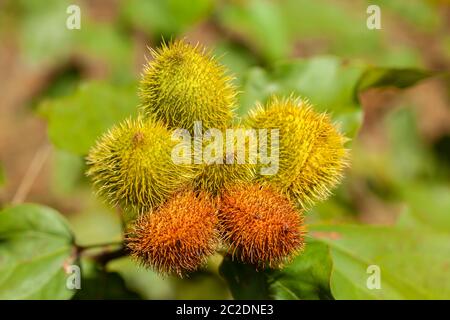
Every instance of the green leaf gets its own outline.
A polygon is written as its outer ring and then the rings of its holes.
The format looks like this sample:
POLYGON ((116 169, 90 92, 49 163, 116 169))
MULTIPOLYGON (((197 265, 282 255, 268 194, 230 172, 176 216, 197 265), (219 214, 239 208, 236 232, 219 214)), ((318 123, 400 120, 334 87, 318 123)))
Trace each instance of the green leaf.
POLYGON ((255 67, 248 70, 248 72, 244 74, 243 79, 241 90, 241 94, 239 97, 239 107, 237 111, 238 116, 243 117, 254 107, 256 103, 264 103, 270 96, 270 95, 275 93, 279 85, 273 81, 268 73, 263 69, 259 67, 255 67))
POLYGON ((447 270, 450 263, 450 236, 412 228, 347 225, 341 226, 310 226, 315 238, 329 245, 333 262, 333 267, 331 275, 331 289, 333 296, 337 299, 450 299, 450 274, 447 270), (371 264, 380 267, 381 289, 369 289, 366 284, 370 275, 367 269, 371 264))
MULTIPOLYGON (((167 10, 173 18, 176 26, 178 27, 178 32, 182 31, 190 27, 195 23, 206 17, 212 10, 214 5, 214 1, 210 0, 200 0, 192 1, 188 2, 183 0, 170 0, 165 2, 167 6, 167 10)), ((161 0, 156 2, 161 3, 161 0)))
POLYGON ((280 88, 285 95, 291 92, 296 92, 301 95, 307 96, 321 111, 327 110, 333 112, 337 112, 348 109, 350 107, 358 107, 352 100, 353 89, 361 74, 364 69, 364 65, 355 64, 349 63, 339 58, 331 56, 321 56, 303 60, 294 60, 293 62, 280 64, 275 71, 275 80, 280 83, 280 88))
POLYGON ((332 299, 329 282, 331 271, 331 258, 329 248, 327 245, 313 239, 309 239, 304 251, 300 254, 290 263, 280 270, 273 270, 269 269, 257 271, 255 266, 241 263, 236 261, 232 261, 229 256, 225 257, 220 268, 221 275, 225 278, 235 299, 332 299))
POLYGON ((288 28, 284 19, 279 5, 270 1, 260 1, 253 0, 240 3, 227 3, 220 9, 218 17, 222 25, 226 28, 246 38, 247 41, 253 43, 266 61, 270 62, 282 58, 286 58, 290 51, 291 47, 288 28))
POLYGON ((172 287, 172 279, 159 275, 159 274, 140 265, 129 256, 110 261, 107 266, 107 270, 111 272, 116 272, 120 274, 125 281, 128 288, 138 293, 145 299, 174 299, 174 291, 172 287))
POLYGON ((55 194, 63 196, 72 195, 84 177, 84 161, 82 157, 62 150, 56 149, 53 153, 53 170, 51 178, 51 189, 55 194))
POLYGON ((233 297, 240 300, 247 299, 260 299, 262 300, 270 298, 267 274, 263 271, 256 271, 254 265, 243 264, 233 260, 229 255, 225 256, 221 265, 220 266, 219 271, 221 275, 227 282, 233 297))
POLYGON ((60 214, 52 209, 42 206, 26 204, 8 208, 0 212, 0 299, 68 299, 75 293, 66 288, 66 274, 63 267, 72 263, 74 259, 73 254, 73 238, 66 222, 60 214))
POLYGON ((198 0, 194 1, 174 0, 165 1, 153 0, 131 0, 123 3, 120 11, 124 20, 131 24, 148 32, 150 32, 155 36, 155 40, 160 40, 160 35, 169 38, 176 35, 203 18, 210 12, 213 6, 213 1, 209 0, 198 0))
POLYGON ((421 1, 399 0, 384 1, 380 0, 371 1, 372 4, 377 4, 381 6, 383 11, 390 11, 390 14, 395 14, 394 18, 398 20, 398 17, 402 18, 419 30, 428 33, 434 33, 443 21, 443 17, 439 13, 439 6, 431 1, 421 1))
POLYGON ((17 27, 19 34, 19 39, 25 61, 37 66, 60 61, 68 56, 72 47, 72 42, 75 32, 66 28, 66 21, 68 16, 66 10, 71 3, 66 0, 61 1, 55 0, 50 0, 45 7, 37 5, 32 1, 21 1, 18 5, 20 14, 17 18, 19 22, 17 27))
POLYGON ((350 138, 355 136, 359 129, 362 122, 362 111, 358 99, 358 93, 372 87, 395 86, 399 88, 404 88, 414 85, 419 81, 432 75, 432 73, 415 69, 403 69, 375 68, 359 63, 350 63, 339 58, 331 56, 319 56, 309 59, 298 59, 276 65, 273 70, 269 72, 259 67, 250 69, 243 78, 239 103, 238 115, 242 117, 258 102, 264 103, 274 94, 281 96, 288 96, 292 94, 308 99, 315 107, 317 111, 330 113, 335 121, 340 124, 342 131, 350 138))
POLYGON ((100 268, 94 261, 83 259, 81 271, 82 276, 81 287, 76 293, 73 299, 78 300, 96 300, 103 299, 101 300, 110 299, 108 300, 119 299, 135 300, 141 298, 137 293, 129 289, 120 274, 116 272, 108 272, 100 268))
POLYGON ((137 111, 138 100, 135 86, 119 87, 114 87, 105 83, 91 82, 82 84, 73 95, 53 100, 48 100, 41 105, 40 110, 48 122, 48 133, 51 140, 57 147, 76 154, 83 155, 87 154, 89 149, 100 135, 105 132, 113 125, 129 116, 134 115, 137 111))
POLYGON ((239 115, 244 115, 254 106, 257 101, 264 103, 273 94, 288 96, 292 94, 308 99, 314 104, 316 110, 330 112, 334 119, 341 124, 342 129, 350 138, 355 135, 360 126, 362 118, 360 107, 353 99, 353 92, 356 84, 363 71, 363 66, 345 63, 339 58, 326 56, 309 59, 300 59, 277 65, 271 73, 259 68, 250 69, 243 81, 242 89, 243 93, 240 97, 240 106, 238 110, 239 115))
POLYGON ((294 39, 301 43, 297 50, 301 53, 311 55, 318 51, 323 52, 327 52, 341 56, 348 57, 369 57, 379 62, 380 54, 384 48, 383 34, 380 32, 373 32, 366 27, 366 17, 365 12, 357 10, 350 10, 346 4, 340 1, 331 3, 329 0, 317 0, 313 1, 303 0, 284 0, 282 7, 284 19, 289 26, 289 31, 294 39))
POLYGON ((423 70, 406 68, 401 69, 378 67, 370 67, 361 76, 355 88, 355 100, 358 94, 370 88, 385 87, 407 88, 414 85, 418 82, 431 76, 434 73, 423 70))
POLYGON ((417 183, 404 186, 401 191, 404 198, 410 209, 408 213, 415 221, 415 226, 419 228, 427 228, 435 232, 444 232, 450 234, 450 187, 446 185, 434 184, 420 184, 417 183))
POLYGON ((214 56, 218 57, 219 62, 227 68, 229 69, 229 74, 234 77, 234 83, 239 86, 242 82, 242 77, 250 67, 257 65, 257 59, 249 52, 240 46, 230 41, 222 40, 224 41, 219 42, 214 45, 213 52, 214 56))
POLYGON ((185 278, 181 279, 177 277, 173 277, 170 279, 173 285, 174 294, 173 299, 188 300, 221 300, 228 299, 231 297, 228 289, 222 278, 215 273, 207 270, 200 270, 189 275, 189 278, 185 278))
POLYGON ((85 201, 83 210, 82 210, 76 214, 68 216, 71 228, 76 237, 78 245, 84 246, 88 246, 99 243, 111 243, 121 241, 123 236, 122 224, 119 215, 108 207, 98 199, 94 197, 90 197, 87 201, 85 201))
POLYGON ((329 281, 331 273, 332 265, 329 247, 322 243, 309 239, 304 251, 297 256, 294 260, 281 270, 277 270, 270 272, 270 296, 277 299, 332 299, 329 281))
POLYGON ((125 83, 134 79, 134 60, 131 39, 123 30, 119 28, 117 24, 107 24, 89 20, 82 23, 82 28, 75 33, 74 42, 76 46, 76 50, 89 57, 96 63, 100 64, 100 69, 103 64, 108 69, 108 73, 113 80, 120 83, 125 83))

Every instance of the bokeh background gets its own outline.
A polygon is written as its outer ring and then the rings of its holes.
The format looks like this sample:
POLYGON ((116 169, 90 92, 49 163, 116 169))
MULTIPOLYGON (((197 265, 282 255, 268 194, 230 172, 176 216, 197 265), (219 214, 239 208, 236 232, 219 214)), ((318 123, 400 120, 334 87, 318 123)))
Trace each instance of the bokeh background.
MULTIPOLYGON (((121 221, 116 213, 96 199, 84 174, 85 167, 83 155, 90 142, 85 136, 88 130, 103 130, 95 127, 98 120, 122 118, 138 105, 136 87, 149 47, 156 47, 164 40, 180 38, 207 46, 234 73, 236 85, 245 93, 240 96, 240 108, 245 110, 256 101, 276 90, 277 83, 271 75, 280 63, 301 58, 312 62, 302 66, 306 80, 283 76, 285 83, 307 80, 305 94, 317 97, 332 94, 345 101, 340 92, 314 90, 315 80, 330 89, 343 85, 352 74, 339 74, 339 68, 347 64, 428 70, 437 74, 407 88, 373 88, 357 94, 363 122, 351 143, 352 166, 333 198, 308 212, 309 222, 347 222, 393 225, 405 210, 413 212, 416 219, 443 232, 450 231, 450 80, 441 73, 450 70, 450 2, 443 0, 388 0, 384 1, 342 0, 217 1, 209 0, 131 0, 127 1, 1 0, 0 5, 0 207, 14 203, 35 202, 55 208, 65 215, 74 229, 78 243, 89 244, 121 240, 121 221), (369 30, 366 26, 368 4, 379 4, 382 16, 382 30, 369 30), (81 7, 81 30, 66 29, 67 6, 75 3, 81 7), (87 127, 82 125, 73 129, 78 117, 66 110, 74 106, 81 113, 99 110, 87 127), (119 105, 118 114, 110 115, 110 105, 119 105), (75 130, 64 135, 64 128, 75 130)), ((126 257, 107 266, 122 276, 130 294, 152 299, 181 298, 231 298, 226 284, 218 275, 217 266, 221 260, 217 257, 211 260, 209 268, 191 275, 188 279, 164 278, 138 267, 126 257)), ((96 288, 98 297, 108 293, 96 288)))

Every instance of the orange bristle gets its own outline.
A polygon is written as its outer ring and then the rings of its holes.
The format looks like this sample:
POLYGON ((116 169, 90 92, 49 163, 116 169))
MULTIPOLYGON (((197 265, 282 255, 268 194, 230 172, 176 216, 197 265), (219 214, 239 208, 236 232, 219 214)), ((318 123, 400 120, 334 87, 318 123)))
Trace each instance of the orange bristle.
POLYGON ((247 263, 251 263, 263 268, 267 266, 272 268, 279 267, 303 249, 305 229, 302 212, 297 211, 289 199, 268 186, 262 186, 257 184, 235 186, 229 189, 222 195, 219 213, 219 219, 224 240, 229 244, 232 255, 247 263))
POLYGON ((218 220, 216 207, 214 201, 205 193, 196 193, 192 191, 187 191, 176 195, 157 210, 144 215, 136 221, 132 230, 127 236, 127 243, 133 257, 139 259, 145 266, 150 267, 163 274, 176 274, 180 276, 198 269, 215 250, 218 237, 216 229, 218 220))

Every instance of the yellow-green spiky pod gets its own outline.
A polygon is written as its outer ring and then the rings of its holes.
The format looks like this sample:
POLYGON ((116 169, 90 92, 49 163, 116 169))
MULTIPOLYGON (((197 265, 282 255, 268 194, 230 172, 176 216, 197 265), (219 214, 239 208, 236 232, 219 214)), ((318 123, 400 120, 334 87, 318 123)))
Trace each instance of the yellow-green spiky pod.
POLYGON ((277 187, 292 199, 298 201, 303 207, 307 207, 318 201, 326 199, 330 194, 331 190, 337 185, 342 176, 344 168, 348 166, 348 152, 343 146, 347 140, 333 124, 328 114, 315 112, 310 104, 306 100, 292 98, 280 99, 274 97, 264 106, 259 105, 251 112, 247 120, 248 125, 255 128, 279 129, 279 171, 274 175, 259 175, 257 180, 271 184, 277 187))
MULTIPOLYGON (((202 155, 202 163, 197 165, 199 173, 193 181, 193 186, 195 190, 206 191, 213 195, 219 194, 222 189, 228 186, 248 182, 253 180, 255 176, 256 160, 252 164, 249 160, 249 138, 244 136, 244 128, 236 127, 221 131, 222 138, 217 141, 214 139, 206 138, 208 132, 206 132, 201 143, 194 142, 194 149, 197 153, 202 155), (218 154, 215 152, 220 152, 222 160, 218 163, 214 157, 218 154), (218 142, 220 142, 212 148, 214 151, 208 152, 208 147, 218 142), (231 143, 232 148, 228 148, 227 143, 231 143), (227 140, 227 131, 231 132, 227 140), (242 139, 238 140, 237 135, 240 135, 242 139)), ((256 136, 253 142, 257 143, 256 136)))
POLYGON ((171 156, 172 149, 176 142, 171 140, 171 134, 163 123, 150 119, 144 119, 140 117, 136 119, 128 119, 114 127, 101 137, 90 151, 87 160, 88 167, 87 174, 92 180, 97 193, 113 205, 120 205, 123 209, 141 213, 152 209, 162 203, 172 194, 188 183, 194 175, 194 169, 188 165, 178 165, 173 162, 171 156))
POLYGON ((161 48, 151 51, 153 58, 145 67, 140 84, 141 109, 145 115, 155 117, 173 128, 184 128, 192 131, 195 121, 202 121, 203 128, 226 128, 232 120, 235 101, 236 91, 231 82, 232 78, 226 74, 225 68, 216 61, 205 49, 198 46, 192 46, 182 41, 175 41, 167 45, 164 43, 161 48))

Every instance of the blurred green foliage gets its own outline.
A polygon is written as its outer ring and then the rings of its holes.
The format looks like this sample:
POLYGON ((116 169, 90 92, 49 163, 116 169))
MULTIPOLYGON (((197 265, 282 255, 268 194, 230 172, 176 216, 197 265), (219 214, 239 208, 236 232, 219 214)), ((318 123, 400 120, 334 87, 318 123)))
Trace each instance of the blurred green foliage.
POLYGON ((111 299, 134 300, 141 298, 139 294, 129 289, 125 281, 119 273, 106 271, 90 260, 86 259, 81 261, 82 271, 83 269, 83 286, 81 290, 77 290, 75 295, 73 298, 76 300, 96 300, 111 299))
POLYGON ((113 125, 128 117, 136 114, 138 101, 136 90, 137 86, 116 87, 112 85, 99 83, 83 83, 74 94, 69 96, 44 102, 40 107, 40 111, 47 119, 49 123, 49 136, 57 147, 71 152, 76 154, 85 155, 93 144, 98 136, 105 132, 113 125))
POLYGON ((129 25, 144 30, 149 30, 154 38, 163 37, 169 39, 175 35, 180 33, 211 13, 214 3, 210 0, 183 1, 175 0, 162 1, 154 0, 147 1, 143 0, 130 0, 132 1, 122 2, 120 9, 121 13, 121 19, 129 25))

